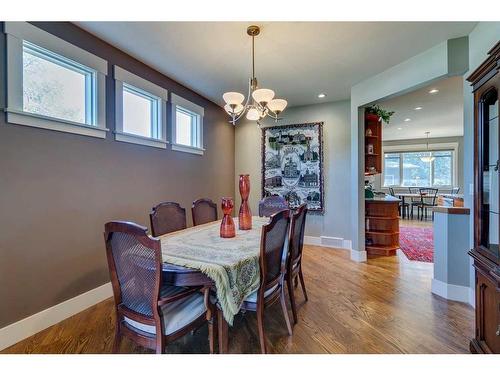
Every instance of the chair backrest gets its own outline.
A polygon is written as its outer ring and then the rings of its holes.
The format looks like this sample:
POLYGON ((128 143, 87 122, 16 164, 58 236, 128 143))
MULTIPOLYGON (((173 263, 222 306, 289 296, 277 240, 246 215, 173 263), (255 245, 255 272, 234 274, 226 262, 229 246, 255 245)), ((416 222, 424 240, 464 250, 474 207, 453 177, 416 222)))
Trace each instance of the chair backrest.
MULTIPOLYGON (((409 193, 414 194, 419 194, 419 188, 417 187, 408 187, 409 193)), ((413 202, 417 202, 420 203, 421 201, 421 197, 417 198, 413 198, 412 196, 411 200, 412 204, 413 202)))
POLYGON ((161 250, 160 241, 147 235, 147 228, 129 222, 113 221, 105 224, 105 241, 108 264, 113 290, 118 320, 123 315, 131 319, 147 324, 156 324, 162 327, 159 317, 158 304, 162 276, 161 267, 161 250))
POLYGON ((186 228, 186 211, 178 203, 172 202, 163 202, 154 207, 153 208, 150 214, 150 218, 152 233, 154 237, 157 237, 165 234, 184 229, 186 228))
POLYGON ((389 186, 389 191, 391 196, 395 196, 394 188, 390 187, 389 186))
POLYGON ((278 196, 270 196, 262 199, 259 203, 259 217, 269 217, 278 212, 285 209, 289 209, 288 203, 284 197, 278 196))
POLYGON ((437 188, 420 188, 419 190, 423 204, 427 198, 427 200, 431 200, 431 204, 435 206, 436 202, 438 190, 437 188))
POLYGON ((191 207, 192 214, 193 226, 204 224, 210 222, 216 221, 218 219, 217 210, 217 205, 211 200, 206 198, 202 198, 193 202, 192 209, 191 207))
POLYGON ((291 273, 291 271, 293 266, 301 260, 304 238, 306 216, 307 214, 307 204, 303 204, 296 209, 291 218, 289 244, 289 251, 288 268, 291 273))
POLYGON ((460 187, 454 187, 456 188, 452 188, 452 194, 458 194, 460 190, 460 187))
POLYGON ((285 270, 285 266, 282 262, 284 251, 289 251, 285 248, 285 244, 288 233, 290 221, 290 211, 286 209, 276 213, 271 216, 270 222, 262 227, 261 238, 260 261, 261 285, 259 291, 263 296, 264 292, 278 283, 282 274, 285 270))

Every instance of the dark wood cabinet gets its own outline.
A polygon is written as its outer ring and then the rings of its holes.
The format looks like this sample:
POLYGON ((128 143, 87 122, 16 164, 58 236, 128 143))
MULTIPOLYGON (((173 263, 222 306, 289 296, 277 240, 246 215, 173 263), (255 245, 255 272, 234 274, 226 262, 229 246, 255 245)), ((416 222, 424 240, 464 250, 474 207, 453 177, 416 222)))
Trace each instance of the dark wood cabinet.
POLYGON ((366 112, 365 115, 365 175, 371 175, 380 174, 382 171, 382 124, 377 115, 366 112))
POLYGON ((488 58, 467 79, 473 85, 474 99, 474 178, 474 247, 469 253, 474 260, 476 303, 476 321, 475 336, 471 341, 470 348, 473 353, 500 353, 500 251, 499 244, 500 222, 500 191, 499 187, 500 175, 500 159, 499 102, 500 80, 500 41, 489 52, 488 58))

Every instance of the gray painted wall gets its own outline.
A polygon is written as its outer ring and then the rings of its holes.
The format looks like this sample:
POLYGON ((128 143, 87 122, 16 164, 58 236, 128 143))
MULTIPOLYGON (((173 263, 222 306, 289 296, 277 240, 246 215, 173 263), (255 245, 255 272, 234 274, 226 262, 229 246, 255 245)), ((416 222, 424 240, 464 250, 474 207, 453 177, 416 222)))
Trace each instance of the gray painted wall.
MULTIPOLYGON (((349 215, 351 211, 349 178, 350 164, 350 126, 349 115, 350 105, 349 101, 342 101, 289 108, 283 113, 283 124, 293 124, 322 121, 324 122, 323 134, 324 138, 324 181, 325 211, 324 215, 308 215, 306 229, 306 236, 326 236, 339 237, 350 240, 350 228, 349 215)), ((239 174, 246 173, 250 174, 251 180, 251 193, 249 199, 252 211, 257 214, 258 203, 261 198, 261 129, 253 122, 243 122, 236 124, 235 143, 235 176, 236 180, 239 174)), ((237 181, 235 185, 236 209, 240 203, 237 181)), ((267 121, 266 125, 274 125, 273 121, 267 121)))
MULTIPOLYGON (((429 144, 444 143, 458 143, 458 148, 456 157, 457 159, 457 186, 460 187, 460 193, 463 193, 464 189, 464 179, 463 148, 464 146, 463 137, 444 137, 440 138, 429 138, 428 142, 429 144)), ((410 139, 406 140, 384 141, 382 146, 401 146, 419 144, 425 144, 427 141, 426 139, 410 139)), ((381 183, 382 185, 381 175, 376 175, 374 181, 374 188, 378 190, 389 190, 385 188, 382 188, 381 183)))
MULTIPOLYGON (((130 220, 149 227, 148 215, 153 205, 166 200, 176 201, 189 210, 192 201, 200 197, 208 197, 218 202, 221 196, 232 195, 234 191, 234 127, 228 124, 226 116, 221 108, 127 55, 73 25, 66 23, 43 23, 43 28, 108 60, 110 66, 115 63, 200 105, 205 108, 204 129, 205 155, 201 156, 114 141, 110 131, 106 140, 5 123, 5 114, 0 112, 0 302, 0 327, 4 326, 106 283, 109 279, 103 239, 104 222, 115 219, 130 220)), ((107 127, 114 131, 114 95, 112 75, 107 76, 107 127)), ((0 61, 4 61, 4 48, 0 48, 0 61)))

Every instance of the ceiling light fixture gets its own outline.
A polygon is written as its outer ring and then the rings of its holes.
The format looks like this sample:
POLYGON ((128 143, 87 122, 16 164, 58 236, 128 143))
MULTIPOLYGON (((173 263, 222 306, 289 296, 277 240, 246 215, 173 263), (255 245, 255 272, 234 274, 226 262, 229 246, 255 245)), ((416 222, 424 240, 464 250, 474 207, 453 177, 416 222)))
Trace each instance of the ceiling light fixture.
POLYGON ((321 93, 317 95, 319 99, 320 97, 321 99, 326 97, 328 95, 325 93, 321 93))
POLYGON ((408 122, 412 120, 410 118, 406 118, 405 120, 404 118, 404 122, 408 122))
POLYGON ((429 94, 435 94, 439 92, 439 90, 437 89, 431 89, 429 92, 429 94))
POLYGON ((423 107, 419 106, 417 107, 416 107, 413 109, 417 111, 423 109, 423 107))
POLYGON ((429 156, 424 156, 419 159, 424 162, 431 162, 436 158, 430 154, 429 151, 428 146, 429 148, 429 144, 428 140, 430 132, 429 131, 425 132, 425 133, 427 137, 426 149, 429 154, 429 156))
POLYGON ((257 121, 257 124, 260 125, 259 120, 268 116, 272 118, 276 121, 280 120, 279 115, 286 107, 288 103, 283 99, 274 99, 275 91, 263 88, 258 88, 257 78, 255 76, 255 45, 254 41, 255 37, 260 34, 260 27, 252 25, 247 28, 247 34, 252 37, 252 76, 249 81, 249 85, 247 98, 244 105, 245 96, 237 92, 227 92, 223 94, 223 98, 226 104, 224 108, 231 117, 230 121, 233 125, 246 113, 247 120, 257 121), (252 98, 251 103, 249 98, 252 98))
POLYGON ((398 127, 397 130, 402 130, 402 128, 400 127, 398 127))

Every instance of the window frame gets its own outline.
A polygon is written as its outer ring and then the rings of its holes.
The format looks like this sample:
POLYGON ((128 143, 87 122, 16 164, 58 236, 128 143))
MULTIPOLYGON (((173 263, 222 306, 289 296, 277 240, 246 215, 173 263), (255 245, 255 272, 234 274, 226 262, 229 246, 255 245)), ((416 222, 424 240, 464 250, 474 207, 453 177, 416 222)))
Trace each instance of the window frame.
POLYGON ((172 112, 172 150, 190 153, 198 155, 203 155, 206 150, 203 145, 203 128, 204 108, 177 95, 173 93, 171 94, 172 112), (177 143, 177 110, 185 113, 196 119, 195 129, 191 129, 192 138, 194 134, 198 141, 196 146, 177 143))
POLYGON ((429 151, 431 152, 447 151, 451 151, 452 155, 451 180, 452 185, 434 185, 434 165, 435 159, 430 166, 430 172, 431 186, 417 186, 420 187, 429 187, 447 190, 457 186, 458 184, 458 143, 454 142, 449 143, 440 143, 428 144, 428 151, 426 144, 420 144, 400 146, 382 146, 382 156, 384 165, 381 176, 381 188, 388 189, 389 187, 400 188, 408 188, 408 186, 403 186, 402 183, 404 179, 403 170, 403 154, 415 152, 425 152, 429 151), (385 185, 385 154, 399 154, 399 166, 400 180, 398 185, 385 185))
POLYGON ((107 61, 26 22, 5 22, 4 31, 6 35, 7 46, 6 50, 7 56, 7 104, 5 109, 7 122, 12 124, 21 125, 101 138, 106 138, 106 133, 110 130, 106 128, 105 103, 105 83, 108 67, 107 61), (86 73, 86 90, 85 123, 76 122, 69 120, 24 111, 23 102, 23 53, 25 48, 30 49, 30 53, 34 52, 40 57, 48 61, 72 70, 86 73), (90 72, 92 78, 87 78, 90 72))
POLYGON ((166 128, 167 124, 166 115, 166 104, 168 100, 168 90, 130 72, 117 65, 114 66, 115 89, 115 140, 130 143, 165 149, 168 143, 166 136, 167 133, 166 128), (126 132, 123 128, 123 118, 124 114, 123 103, 123 91, 131 92, 133 94, 141 96, 153 102, 151 117, 151 137, 148 137, 126 132))

